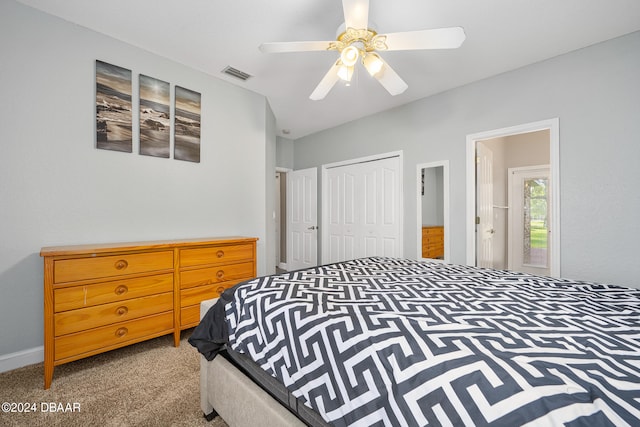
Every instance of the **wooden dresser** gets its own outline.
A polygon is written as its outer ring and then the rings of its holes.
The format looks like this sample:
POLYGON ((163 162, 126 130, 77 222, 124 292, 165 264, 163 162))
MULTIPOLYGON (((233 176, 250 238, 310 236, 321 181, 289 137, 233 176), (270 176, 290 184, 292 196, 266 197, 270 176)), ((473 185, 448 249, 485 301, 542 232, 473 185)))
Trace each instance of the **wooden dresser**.
POLYGON ((422 258, 440 259, 444 259, 444 226, 422 226, 422 258))
POLYGON ((49 389, 55 366, 159 336, 173 333, 175 346, 179 345, 181 330, 199 324, 199 301, 216 297, 227 288, 256 276, 256 238, 240 237, 227 237, 190 240, 178 240, 50 247, 42 248, 40 255, 44 258, 44 388, 49 389))

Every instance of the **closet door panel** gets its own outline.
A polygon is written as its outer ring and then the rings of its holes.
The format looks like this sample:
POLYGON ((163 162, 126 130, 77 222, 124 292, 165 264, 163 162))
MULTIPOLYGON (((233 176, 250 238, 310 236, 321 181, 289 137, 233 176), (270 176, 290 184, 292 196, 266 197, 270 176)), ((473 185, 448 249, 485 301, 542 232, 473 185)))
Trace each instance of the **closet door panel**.
POLYGON ((400 237, 400 218, 398 205, 400 200, 400 157, 393 157, 384 159, 327 168, 326 192, 328 211, 327 230, 328 246, 328 258, 325 262, 335 262, 371 256, 383 256, 396 257, 401 256, 400 237))

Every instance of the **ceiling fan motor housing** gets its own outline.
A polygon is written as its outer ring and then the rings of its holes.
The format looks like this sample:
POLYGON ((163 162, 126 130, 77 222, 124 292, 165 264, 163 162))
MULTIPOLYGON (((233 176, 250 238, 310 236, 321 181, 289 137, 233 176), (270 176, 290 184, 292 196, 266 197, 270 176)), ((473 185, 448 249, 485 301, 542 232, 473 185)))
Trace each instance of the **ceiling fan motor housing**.
POLYGON ((361 56, 364 57, 368 52, 372 52, 376 50, 386 50, 387 48, 385 35, 378 35, 374 30, 368 29, 361 29, 347 28, 346 31, 339 35, 335 42, 330 43, 328 50, 336 50, 341 53, 346 48, 350 46, 354 46, 358 49, 361 56))

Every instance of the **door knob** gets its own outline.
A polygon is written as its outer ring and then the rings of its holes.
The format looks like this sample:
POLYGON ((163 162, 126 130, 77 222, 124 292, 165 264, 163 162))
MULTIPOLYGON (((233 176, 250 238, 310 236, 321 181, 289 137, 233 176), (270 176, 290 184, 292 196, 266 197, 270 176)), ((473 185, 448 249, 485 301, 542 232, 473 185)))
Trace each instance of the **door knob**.
POLYGON ((312 226, 307 228, 309 229, 307 230, 315 230, 320 228, 316 226, 312 226))

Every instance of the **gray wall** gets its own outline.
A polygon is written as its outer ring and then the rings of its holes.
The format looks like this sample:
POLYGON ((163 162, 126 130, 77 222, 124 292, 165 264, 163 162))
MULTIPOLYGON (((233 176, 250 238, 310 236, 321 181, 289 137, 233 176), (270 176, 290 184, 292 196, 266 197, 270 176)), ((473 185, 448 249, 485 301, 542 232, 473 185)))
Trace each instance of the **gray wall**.
POLYGON ((39 252, 41 247, 54 245, 238 235, 258 236, 258 272, 264 275, 266 249, 269 245, 265 209, 268 200, 266 186, 275 166, 275 121, 264 97, 166 59, 11 1, 0 1, 0 115, 2 122, 0 129, 0 201, 0 326, 0 356, 41 346, 43 341, 43 267, 39 252), (202 98, 201 163, 195 163, 137 155, 137 143, 132 154, 95 149, 95 59, 131 69, 134 77, 134 109, 137 104, 137 75, 144 74, 200 92, 202 98))
POLYGON ((292 140, 280 137, 277 137, 276 141, 277 147, 277 154, 276 165, 283 168, 294 169, 294 141, 292 140))
POLYGON ((294 163, 296 169, 397 150, 404 150, 404 254, 414 254, 418 244, 414 228, 408 225, 416 223, 416 164, 442 160, 450 161, 451 256, 454 263, 466 263, 466 186, 466 135, 559 117, 560 127, 561 276, 640 287, 640 263, 636 257, 640 237, 640 193, 637 188, 640 178, 640 87, 640 31, 628 35, 420 100, 413 103, 296 140, 294 147, 294 163))

